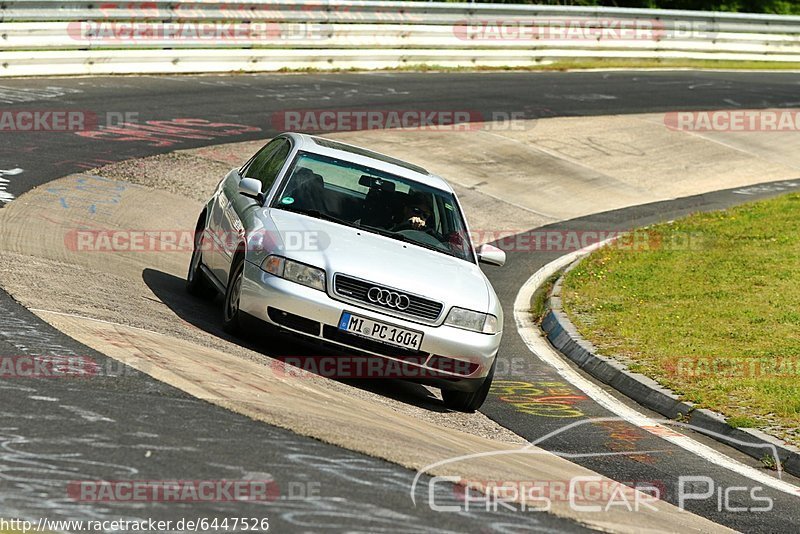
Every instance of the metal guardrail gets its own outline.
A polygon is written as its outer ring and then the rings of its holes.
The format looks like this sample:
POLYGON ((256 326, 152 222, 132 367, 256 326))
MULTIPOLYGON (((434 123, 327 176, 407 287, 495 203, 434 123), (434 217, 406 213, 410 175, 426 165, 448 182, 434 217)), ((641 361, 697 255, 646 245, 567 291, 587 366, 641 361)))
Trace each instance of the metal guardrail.
POLYGON ((395 2, 344 0, 250 0, 241 4, 215 0, 162 0, 118 3, 81 0, 11 0, 0 5, 0 76, 79 74, 213 72, 319 68, 389 68, 422 64, 442 66, 529 66, 569 58, 631 58, 654 59, 674 58, 800 62, 800 17, 749 14, 615 8, 425 2, 395 2))

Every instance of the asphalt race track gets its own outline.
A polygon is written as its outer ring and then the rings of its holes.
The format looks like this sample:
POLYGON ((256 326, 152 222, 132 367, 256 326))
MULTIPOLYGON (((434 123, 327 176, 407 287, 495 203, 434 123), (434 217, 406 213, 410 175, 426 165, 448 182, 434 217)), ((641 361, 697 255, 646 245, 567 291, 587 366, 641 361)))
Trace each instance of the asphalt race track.
MULTIPOLYGON (((128 519, 176 520, 209 517, 267 518, 274 531, 344 531, 357 528, 364 532, 464 532, 477 523, 500 530, 504 528, 556 532, 582 532, 586 529, 545 514, 505 514, 482 511, 444 515, 422 506, 414 507, 408 493, 415 473, 387 462, 323 444, 252 420, 196 399, 107 358, 80 345, 41 322, 3 294, 0 303, 4 319, 4 336, 13 336, 15 344, 0 342, 1 354, 19 354, 24 348, 39 353, 90 356, 101 365, 117 369, 117 376, 43 383, 41 379, 3 381, 3 428, 0 432, 2 476, 0 507, 6 517, 46 517, 53 520, 128 519), (145 510, 140 503, 77 503, 63 492, 69 482, 79 480, 184 480, 189 472, 194 480, 273 480, 279 500, 263 503, 218 502, 178 504, 149 502, 145 510), (81 450, 80 458, 72 458, 71 450, 81 450)), ((455 502, 457 496, 449 485, 437 485, 437 502, 442 505, 455 502)), ((427 486, 423 480, 418 498, 426 499, 427 486)))
MULTIPOLYGON (((409 490, 414 471, 271 427, 194 398, 118 363, 119 375, 84 381, 1 380, 0 510, 9 516, 60 519, 221 517, 225 515, 268 516, 275 531, 356 530, 366 532, 487 531, 581 531, 580 525, 547 514, 492 511, 441 513, 410 501, 409 490), (73 480, 158 479, 183 478, 189 471, 195 479, 274 479, 282 498, 265 505, 214 503, 199 505, 77 503, 64 495, 64 485, 73 480), (302 498, 317 486, 324 499, 302 498), (83 452, 78 462, 70 458, 71 449, 83 452)), ((142 128, 127 136, 98 129, 94 136, 65 132, 1 132, 0 167, 5 178, 0 191, 8 201, 56 178, 118 161, 194 147, 266 138, 278 133, 274 113, 294 109, 467 109, 486 119, 520 112, 527 118, 623 114, 685 110, 800 107, 800 74, 782 73, 672 72, 596 72, 588 73, 406 73, 26 79, 0 81, 0 104, 3 110, 82 110, 104 124, 112 117, 142 124, 175 126, 173 134, 142 128), (188 124, 198 127, 188 133, 179 127, 188 124)), ((652 482, 665 487, 664 499, 676 505, 678 476, 709 476, 719 489, 753 486, 755 482, 621 421, 585 424, 554 435, 539 445, 617 481, 652 482)), ((563 253, 511 254, 504 269, 485 268, 505 306, 506 328, 501 358, 522 363, 497 378, 575 398, 569 418, 521 413, 491 394, 481 412, 530 441, 582 420, 613 416, 531 355, 516 332, 511 307, 518 289, 534 271, 563 253)), ((716 209, 781 193, 768 188, 745 197, 728 190, 602 213, 551 225, 552 230, 626 229, 699 211, 716 209)), ((36 354, 87 355, 112 367, 114 362, 54 330, 0 291, 0 355, 36 354)), ((771 497, 774 507, 766 513, 732 512, 731 508, 756 506, 748 493, 733 493, 726 508, 713 498, 689 503, 686 509, 722 525, 745 532, 788 532, 800 522, 796 496, 766 486, 759 495, 771 497)), ((759 463, 701 436, 692 436, 755 468, 759 463)), ((452 486, 438 485, 440 503, 457 497, 452 486)), ((784 473, 783 481, 798 482, 784 473)))

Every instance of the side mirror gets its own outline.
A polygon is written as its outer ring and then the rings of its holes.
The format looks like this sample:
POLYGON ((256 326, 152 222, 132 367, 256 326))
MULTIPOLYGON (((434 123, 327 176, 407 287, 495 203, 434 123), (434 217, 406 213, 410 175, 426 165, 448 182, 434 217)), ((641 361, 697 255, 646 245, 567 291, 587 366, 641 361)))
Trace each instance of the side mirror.
POLYGON ((478 257, 478 262, 498 266, 503 266, 506 261, 506 255, 504 251, 494 246, 488 244, 484 244, 479 247, 477 251, 478 257))
POLYGON ((242 178, 239 183, 238 188, 239 193, 244 196, 255 199, 260 202, 262 201, 262 195, 261 190, 262 184, 259 180, 252 178, 242 178))

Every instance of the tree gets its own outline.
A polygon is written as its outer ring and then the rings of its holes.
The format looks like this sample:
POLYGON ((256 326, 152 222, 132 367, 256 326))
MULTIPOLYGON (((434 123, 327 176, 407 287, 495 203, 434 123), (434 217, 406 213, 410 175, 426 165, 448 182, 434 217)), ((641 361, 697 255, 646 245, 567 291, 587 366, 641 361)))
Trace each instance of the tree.
POLYGON ((800 15, 800 0, 476 0, 476 2, 489 3, 562 5, 624 7, 662 9, 695 10, 718 11, 800 15))

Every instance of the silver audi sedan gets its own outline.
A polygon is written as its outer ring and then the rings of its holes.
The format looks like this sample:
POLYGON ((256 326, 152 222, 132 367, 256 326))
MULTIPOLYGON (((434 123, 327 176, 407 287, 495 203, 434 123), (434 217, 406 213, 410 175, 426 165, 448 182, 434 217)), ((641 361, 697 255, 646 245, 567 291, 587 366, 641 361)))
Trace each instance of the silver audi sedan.
POLYGON ((224 294, 223 328, 232 333, 241 332, 245 320, 254 318, 271 331, 282 331, 317 340, 345 355, 367 357, 386 363, 402 364, 403 378, 440 387, 445 405, 454 410, 475 411, 483 404, 491 384, 502 333, 503 313, 495 292, 478 264, 503 265, 505 252, 489 245, 474 248, 460 205, 450 185, 420 167, 372 151, 328 139, 287 132, 271 140, 240 168, 229 171, 205 206, 196 224, 195 244, 187 278, 187 291, 196 295, 224 294))

